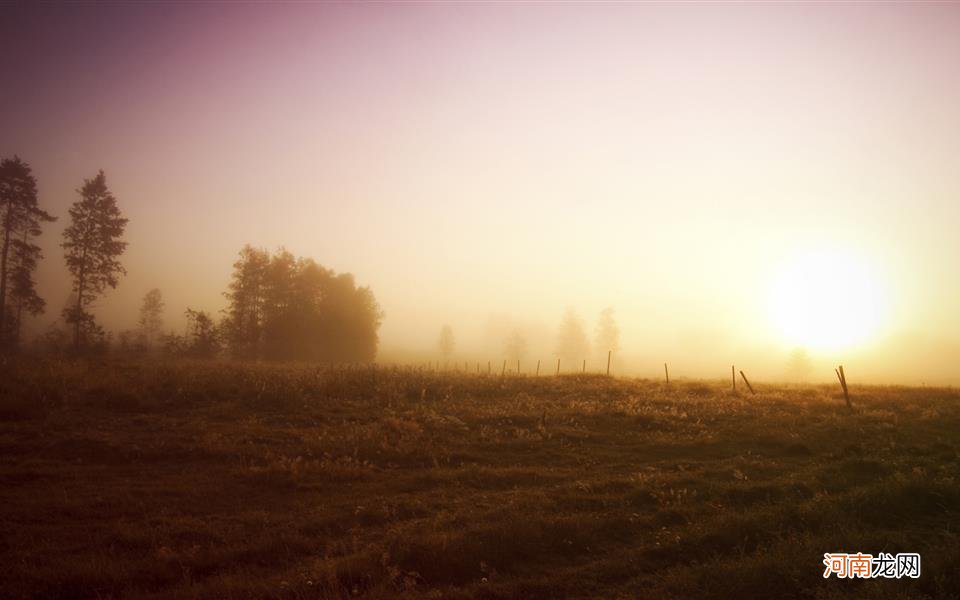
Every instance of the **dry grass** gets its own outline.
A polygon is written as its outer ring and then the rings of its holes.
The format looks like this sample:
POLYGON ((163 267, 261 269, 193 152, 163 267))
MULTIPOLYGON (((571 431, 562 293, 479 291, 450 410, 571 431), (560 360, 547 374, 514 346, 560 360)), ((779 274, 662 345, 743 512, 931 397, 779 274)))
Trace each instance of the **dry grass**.
POLYGON ((45 362, 3 366, 0 400, 0 595, 12 597, 274 597, 279 598, 440 597, 809 598, 953 598, 960 591, 959 484, 960 394, 945 389, 853 388, 857 411, 849 415, 834 388, 758 386, 757 396, 729 394, 721 383, 662 383, 587 376, 524 378, 301 366, 45 362), (841 581, 821 578, 823 551, 921 552, 924 575, 918 580, 841 581))

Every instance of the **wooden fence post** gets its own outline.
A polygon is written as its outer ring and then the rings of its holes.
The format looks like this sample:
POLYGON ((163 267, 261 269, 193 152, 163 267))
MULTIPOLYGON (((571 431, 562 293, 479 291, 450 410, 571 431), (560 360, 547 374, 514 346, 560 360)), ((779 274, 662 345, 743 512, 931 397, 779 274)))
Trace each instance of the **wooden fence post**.
POLYGON ((664 363, 665 379, 667 384, 669 384, 670 383, 668 367, 668 366, 666 362, 664 363))
POLYGON ((506 360, 503 361, 502 371, 501 376, 505 375, 506 360))
POLYGON ((755 392, 747 378, 744 373, 743 370, 739 370, 740 374, 743 380, 747 386, 751 394, 755 394, 755 392))
POLYGON ((557 359, 557 364, 556 375, 559 376, 560 372, 560 358, 557 359))
POLYGON ((586 360, 585 359, 583 360, 582 373, 585 373, 586 360))
POLYGON ((848 388, 845 376, 844 369, 841 364, 836 371, 843 391, 846 404, 849 410, 853 410, 852 404, 850 400, 848 392, 848 388))
POLYGON ((539 377, 540 363, 540 359, 538 359, 536 369, 536 374, 535 376, 539 377))
POLYGON ((731 371, 732 389, 735 393, 736 391, 736 386, 735 369, 734 365, 731 365, 731 371))
POLYGON ((606 375, 609 376, 610 374, 610 366, 611 360, 612 350, 608 350, 608 358, 607 362, 606 375))

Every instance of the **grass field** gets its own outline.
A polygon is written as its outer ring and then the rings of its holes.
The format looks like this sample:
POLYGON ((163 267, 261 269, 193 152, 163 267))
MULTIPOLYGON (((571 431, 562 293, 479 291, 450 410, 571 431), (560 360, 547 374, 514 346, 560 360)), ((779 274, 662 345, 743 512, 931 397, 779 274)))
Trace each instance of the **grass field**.
POLYGON ((687 598, 956 598, 960 592, 960 395, 956 390, 852 386, 855 411, 849 414, 836 387, 756 385, 758 394, 732 394, 721 382, 658 382, 587 376, 520 378, 363 369, 319 369, 308 366, 43 362, 3 365, 0 409, 0 596, 45 598, 174 597, 687 598), (923 575, 917 580, 824 580, 823 552, 920 552, 923 575))

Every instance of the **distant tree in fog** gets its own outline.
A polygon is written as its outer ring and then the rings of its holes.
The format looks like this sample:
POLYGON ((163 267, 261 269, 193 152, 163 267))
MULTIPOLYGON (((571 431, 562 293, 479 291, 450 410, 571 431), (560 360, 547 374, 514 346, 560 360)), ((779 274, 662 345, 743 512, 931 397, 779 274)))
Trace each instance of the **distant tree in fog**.
POLYGON ((620 330, 614 318, 614 310, 611 306, 601 310, 596 327, 595 336, 595 348, 597 352, 606 355, 607 350, 616 353, 620 348, 620 330))
POLYGON ((86 180, 78 193, 82 197, 69 208, 71 221, 63 234, 66 265, 73 279, 74 304, 63 312, 64 320, 73 326, 74 333, 73 340, 74 351, 79 352, 85 344, 89 335, 100 330, 88 309, 96 298, 108 287, 115 288, 125 271, 119 260, 127 245, 122 238, 128 220, 122 216, 114 196, 108 189, 104 172, 100 170, 94 178, 86 180))
POLYGON ((563 317, 558 332, 556 351, 557 356, 567 364, 575 363, 588 357, 590 350, 589 343, 584 328, 583 321, 573 309, 568 308, 563 317))
POLYGON ((204 358, 215 356, 219 350, 220 343, 218 329, 212 317, 204 311, 196 311, 189 308, 184 312, 187 319, 187 344, 186 351, 189 356, 204 358))
POLYGON ((505 358, 511 361, 515 361, 522 360, 526 355, 528 346, 526 339, 522 334, 519 329, 514 329, 506 339, 504 345, 505 358))
POLYGON ((243 248, 227 292, 228 305, 222 326, 224 339, 232 355, 242 357, 261 357, 280 360, 285 359, 319 360, 326 362, 369 362, 375 358, 379 340, 378 333, 383 314, 371 290, 366 287, 358 287, 350 273, 338 274, 307 258, 297 258, 283 248, 273 255, 248 245, 243 248))
POLYGON ((159 289, 155 288, 147 292, 143 299, 140 311, 138 323, 144 342, 147 347, 153 346, 156 342, 163 326, 163 312, 165 305, 162 298, 162 294, 159 289))
POLYGON ((0 256, 0 351, 19 344, 19 340, 23 313, 38 315, 45 310, 45 301, 37 294, 33 274, 42 255, 40 247, 30 241, 41 234, 41 223, 52 222, 55 218, 39 208, 36 181, 28 164, 16 157, 0 161, 0 234, 2 238, 0 256))
POLYGON ((444 324, 441 329, 440 335, 437 344, 440 354, 445 358, 449 358, 454 353, 455 347, 455 340, 452 328, 449 324, 444 324))
POLYGON ((789 380, 796 382, 804 382, 809 378, 813 370, 812 362, 806 349, 801 347, 797 347, 791 352, 787 364, 786 373, 789 380))

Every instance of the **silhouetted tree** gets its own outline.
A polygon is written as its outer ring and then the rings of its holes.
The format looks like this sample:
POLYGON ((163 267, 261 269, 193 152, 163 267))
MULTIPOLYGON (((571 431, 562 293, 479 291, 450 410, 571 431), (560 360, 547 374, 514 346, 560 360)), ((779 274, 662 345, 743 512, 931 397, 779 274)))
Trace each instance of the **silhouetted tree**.
POLYGON ((352 274, 344 273, 334 275, 333 271, 328 271, 328 277, 324 278, 319 305, 316 314, 319 318, 320 326, 318 339, 324 340, 320 359, 330 361, 367 362, 375 358, 379 340, 378 332, 383 316, 381 309, 369 287, 357 287, 352 274))
POLYGON ((245 245, 240 252, 240 257, 233 265, 234 269, 228 291, 224 294, 228 301, 224 326, 224 337, 231 354, 236 357, 253 357, 258 355, 261 349, 262 334, 264 315, 265 273, 270 260, 268 253, 264 250, 245 245))
POLYGON ((620 348, 620 331, 614 318, 614 310, 611 306, 601 310, 596 327, 595 336, 595 348, 598 353, 603 353, 605 357, 607 351, 613 351, 615 354, 620 348))
POLYGON ((63 232, 66 265, 73 278, 73 290, 76 295, 74 306, 64 310, 63 316, 66 322, 74 326, 74 351, 79 352, 85 339, 84 334, 99 330, 92 315, 88 311, 89 306, 107 287, 115 288, 126 271, 118 260, 128 244, 121 239, 128 220, 122 216, 114 196, 108 189, 104 172, 100 170, 94 178, 85 180, 83 187, 78 192, 82 197, 69 208, 71 223, 63 232))
POLYGON ((375 358, 378 342, 378 331, 383 315, 370 289, 356 286, 352 275, 336 273, 319 265, 311 259, 297 258, 283 248, 271 257, 266 251, 246 246, 234 267, 234 274, 226 296, 229 302, 224 323, 224 334, 232 353, 238 356, 261 356, 272 359, 305 359, 332 362, 368 362, 375 358))
POLYGON ((152 347, 156 342, 163 326, 163 312, 165 305, 163 301, 162 294, 159 289, 155 288, 147 292, 142 301, 138 323, 143 340, 146 347, 152 347))
POLYGON ((218 329, 212 317, 206 311, 196 311, 188 308, 185 313, 187 320, 187 336, 186 355, 201 358, 209 358, 214 356, 219 352, 220 342, 218 329))
POLYGON ((505 358, 511 361, 516 361, 521 360, 525 357, 527 350, 527 343, 526 339, 522 334, 519 329, 514 329, 505 341, 504 346, 505 358))
POLYGON ((172 333, 160 336, 161 350, 164 355, 175 357, 212 358, 220 352, 221 346, 221 330, 207 311, 199 311, 187 308, 184 314, 187 321, 186 330, 184 336, 172 333))
POLYGON ((453 353, 455 349, 455 340, 452 328, 449 324, 444 324, 441 329, 440 335, 437 344, 438 349, 441 355, 447 360, 453 353))
POLYGON ((42 313, 46 303, 36 292, 33 274, 42 255, 40 247, 30 241, 40 235, 42 222, 51 222, 56 219, 39 208, 36 181, 28 164, 16 157, 0 161, 0 226, 2 237, 2 249, 0 253, 0 350, 18 344, 23 312, 35 315, 42 313), (11 305, 17 308, 12 315, 9 310, 11 305))
POLYGON ((575 363, 588 357, 590 348, 582 320, 573 309, 568 308, 563 317, 558 331, 556 355, 568 364, 575 363))

